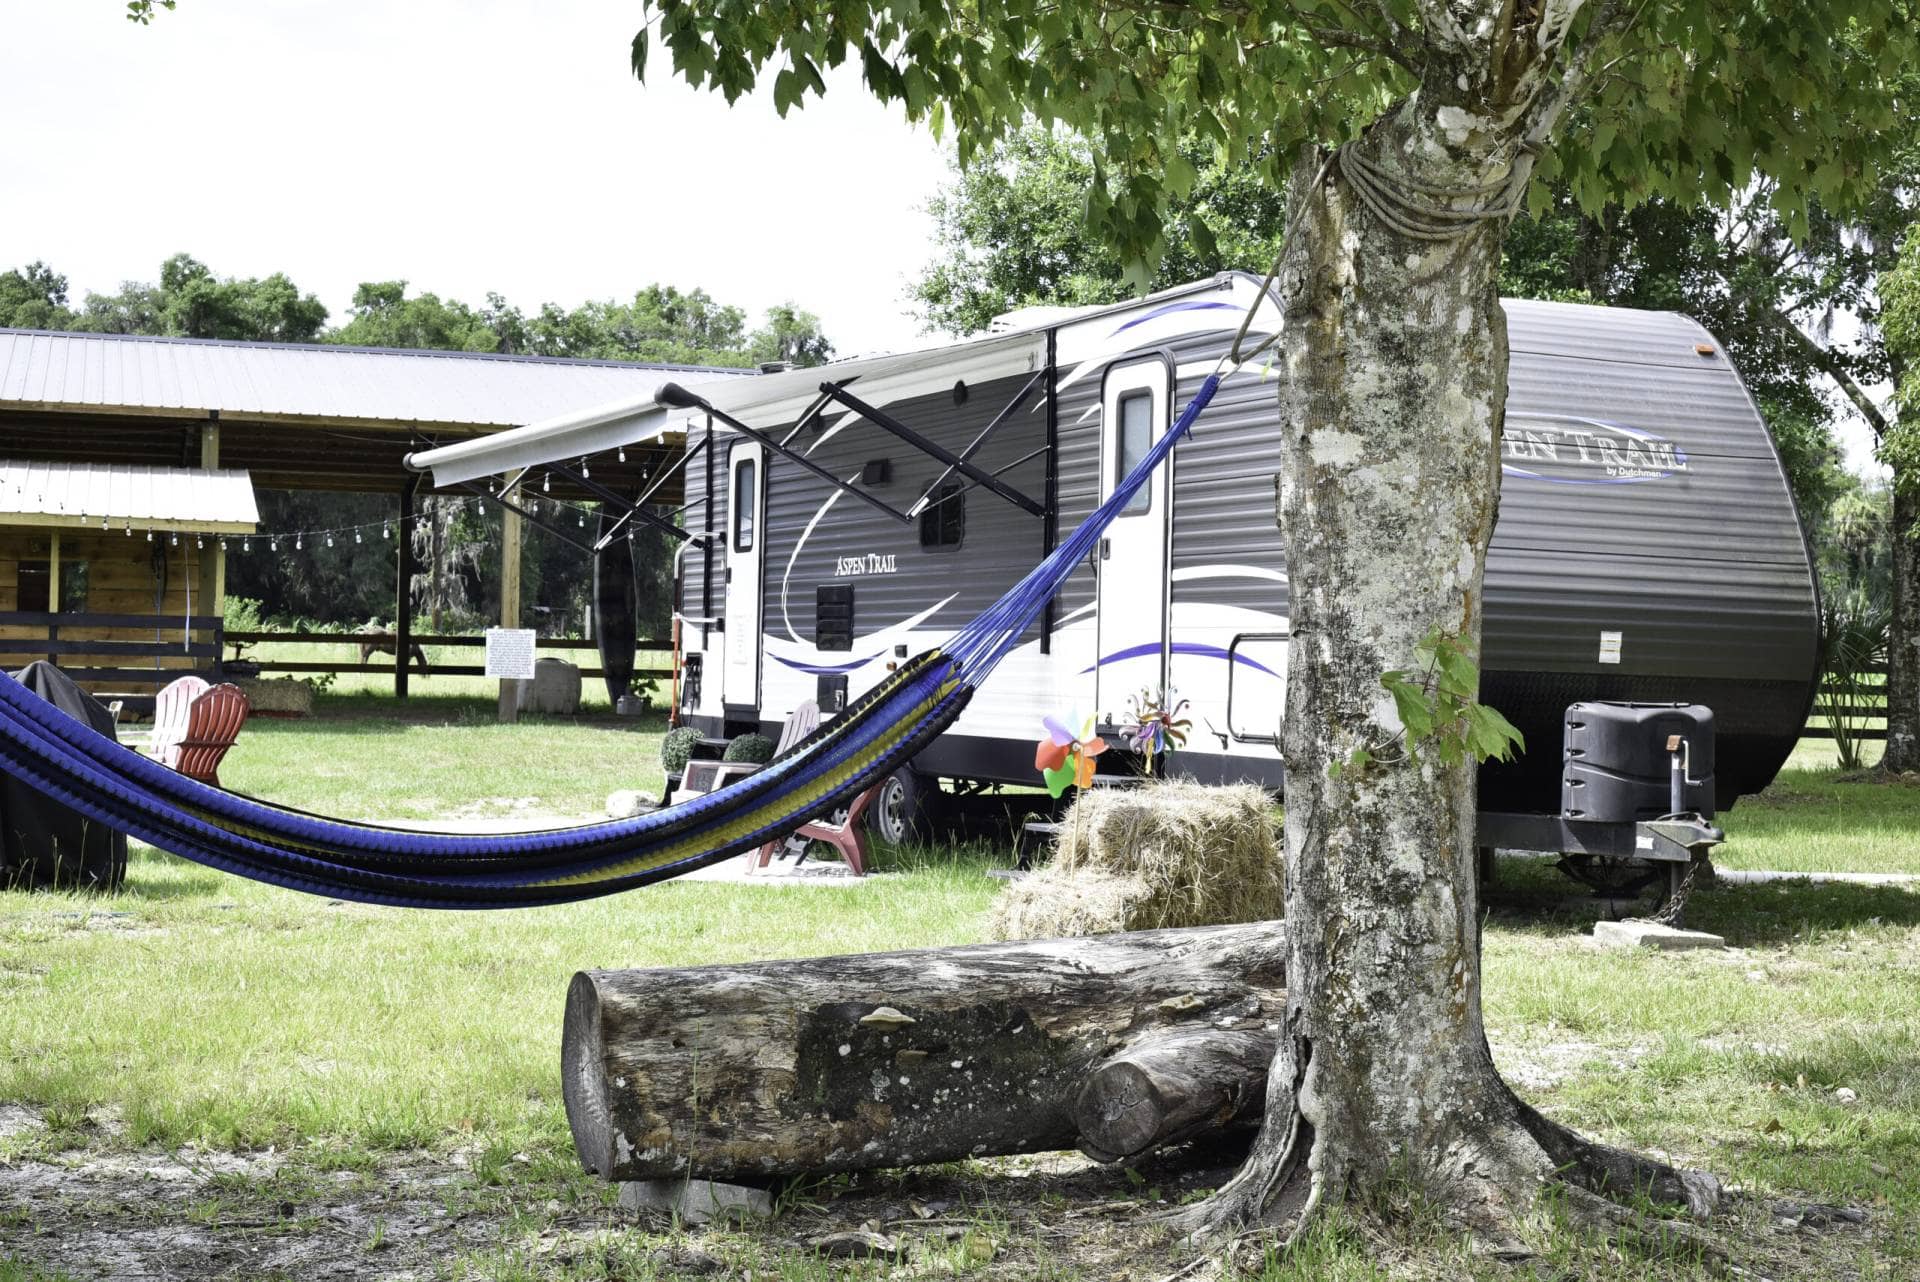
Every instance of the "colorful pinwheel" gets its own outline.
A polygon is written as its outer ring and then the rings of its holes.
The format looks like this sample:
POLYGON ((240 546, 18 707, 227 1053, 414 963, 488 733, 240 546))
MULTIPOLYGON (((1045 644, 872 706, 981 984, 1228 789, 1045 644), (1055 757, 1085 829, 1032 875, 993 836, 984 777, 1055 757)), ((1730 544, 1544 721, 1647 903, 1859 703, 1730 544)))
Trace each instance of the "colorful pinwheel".
POLYGON ((1168 709, 1165 696, 1143 689, 1132 698, 1130 709, 1134 723, 1125 732, 1131 747, 1142 755, 1146 774, 1152 775, 1155 754, 1171 754, 1176 748, 1184 747, 1193 722, 1180 716, 1190 702, 1183 699, 1168 709))
POLYGON ((1086 719, 1080 734, 1076 735, 1057 717, 1049 715, 1042 719, 1048 735, 1040 741, 1036 751, 1035 766, 1041 773, 1051 796, 1059 798, 1069 786, 1090 787, 1095 774, 1095 758, 1107 748, 1106 742, 1094 734, 1094 719, 1090 716, 1086 719))

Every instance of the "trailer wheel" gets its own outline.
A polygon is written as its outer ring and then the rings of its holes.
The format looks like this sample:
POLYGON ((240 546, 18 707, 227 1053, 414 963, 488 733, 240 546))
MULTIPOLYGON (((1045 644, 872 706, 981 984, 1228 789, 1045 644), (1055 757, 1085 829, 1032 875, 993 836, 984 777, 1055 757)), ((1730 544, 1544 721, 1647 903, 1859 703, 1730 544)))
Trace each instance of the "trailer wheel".
POLYGON ((892 773, 879 786, 879 790, 867 812, 868 828, 877 836, 890 843, 902 844, 927 835, 926 808, 930 793, 938 791, 932 780, 904 765, 892 773))

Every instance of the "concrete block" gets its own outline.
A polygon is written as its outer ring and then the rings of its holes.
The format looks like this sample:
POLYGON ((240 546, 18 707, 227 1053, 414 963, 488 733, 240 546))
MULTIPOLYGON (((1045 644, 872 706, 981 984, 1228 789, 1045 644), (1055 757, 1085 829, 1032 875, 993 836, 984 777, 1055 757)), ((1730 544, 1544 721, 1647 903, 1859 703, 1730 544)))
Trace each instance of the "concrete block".
POLYGON ((1688 930, 1646 921, 1596 921, 1593 931, 1595 941, 1615 947, 1641 947, 1665 951, 1680 951, 1698 949, 1723 949, 1726 945, 1722 937, 1705 932, 1688 930))
POLYGON ((519 683, 518 711, 549 715, 573 715, 578 712, 581 695, 580 667, 565 660, 542 658, 536 661, 534 679, 519 683))
POLYGON ((770 1217, 773 1212, 772 1194, 765 1190, 695 1178, 691 1179, 621 1182, 618 1204, 623 1211, 664 1210, 691 1226, 729 1217, 770 1217))

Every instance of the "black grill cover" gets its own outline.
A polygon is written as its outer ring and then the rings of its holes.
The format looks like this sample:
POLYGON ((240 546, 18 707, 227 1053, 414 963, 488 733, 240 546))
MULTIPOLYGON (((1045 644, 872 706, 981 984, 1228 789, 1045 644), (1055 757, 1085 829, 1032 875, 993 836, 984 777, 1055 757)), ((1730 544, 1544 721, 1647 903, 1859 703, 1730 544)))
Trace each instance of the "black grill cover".
MULTIPOLYGON (((128 853, 125 836, 62 805, 10 774, 0 775, 0 884, 11 888, 118 889, 124 880, 128 853)), ((109 737, 116 737, 113 716, 101 702, 79 688, 67 674, 50 663, 38 660, 14 675, 28 690, 109 737)))

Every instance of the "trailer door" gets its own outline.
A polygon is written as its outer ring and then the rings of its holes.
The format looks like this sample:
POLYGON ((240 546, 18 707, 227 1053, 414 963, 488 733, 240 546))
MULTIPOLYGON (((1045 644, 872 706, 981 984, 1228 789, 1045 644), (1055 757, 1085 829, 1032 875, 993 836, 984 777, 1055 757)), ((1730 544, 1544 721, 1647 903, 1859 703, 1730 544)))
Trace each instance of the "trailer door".
POLYGON ((731 448, 728 467, 723 699, 727 709, 750 709, 758 717, 761 625, 761 568, 764 539, 763 516, 765 484, 764 447, 756 441, 738 441, 731 448))
MULTIPOLYGON (((1111 524, 1099 548, 1098 574, 1096 707, 1103 725, 1125 717, 1129 696, 1146 689, 1160 695, 1166 685, 1170 505, 1169 464, 1158 469, 1111 524)), ((1170 378, 1166 361, 1156 358, 1114 367, 1106 377, 1103 393, 1100 496, 1103 503, 1169 426, 1170 378)))

